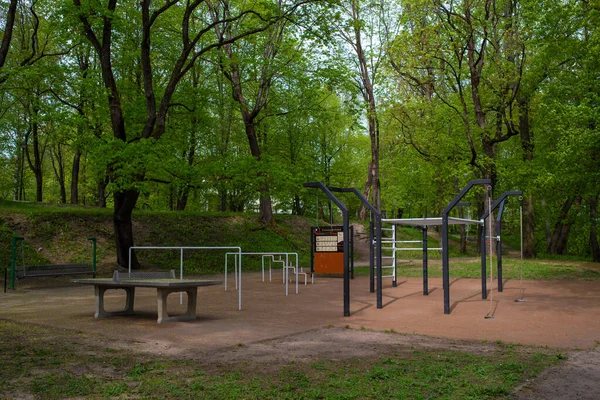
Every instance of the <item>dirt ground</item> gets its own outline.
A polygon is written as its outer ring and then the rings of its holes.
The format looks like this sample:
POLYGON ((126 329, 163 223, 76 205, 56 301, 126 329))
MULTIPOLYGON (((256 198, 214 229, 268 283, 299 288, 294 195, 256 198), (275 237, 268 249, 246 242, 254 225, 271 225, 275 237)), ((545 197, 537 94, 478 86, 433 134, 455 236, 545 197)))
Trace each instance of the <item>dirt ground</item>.
MULTIPOLYGON (((492 293, 493 300, 482 300, 478 279, 454 279, 451 286, 452 314, 443 315, 443 293, 440 279, 429 279, 430 294, 423 297, 421 279, 400 277, 398 287, 392 288, 389 281, 384 282, 384 308, 377 310, 375 294, 369 292, 368 277, 357 277, 351 284, 351 317, 343 317, 343 279, 317 278, 315 284, 300 285, 298 294, 294 293, 293 284, 287 297, 281 280, 281 272, 277 271, 272 282, 262 282, 259 273, 244 274, 242 284, 242 312, 237 309, 238 296, 230 275, 228 292, 221 286, 199 288, 196 321, 156 324, 156 290, 137 288, 134 316, 93 319, 94 299, 92 287, 48 281, 47 286, 27 287, 25 281, 18 281, 16 290, 0 296, 0 319, 86 332, 102 338, 106 346, 124 346, 135 351, 236 363, 242 360, 284 361, 307 360, 317 354, 333 359, 374 356, 407 344, 483 352, 497 341, 561 348, 568 354, 568 359, 518 390, 513 397, 520 399, 600 399, 600 352, 597 346, 600 339, 600 282, 566 281, 524 281, 523 292, 525 303, 514 302, 521 292, 518 281, 505 281, 505 291, 492 293), (491 311, 493 319, 483 318, 491 311), (400 333, 392 335, 383 331, 400 333)), ((107 310, 117 310, 124 301, 123 291, 111 291, 107 296, 107 310)), ((169 313, 176 314, 184 312, 176 293, 169 297, 169 313)))

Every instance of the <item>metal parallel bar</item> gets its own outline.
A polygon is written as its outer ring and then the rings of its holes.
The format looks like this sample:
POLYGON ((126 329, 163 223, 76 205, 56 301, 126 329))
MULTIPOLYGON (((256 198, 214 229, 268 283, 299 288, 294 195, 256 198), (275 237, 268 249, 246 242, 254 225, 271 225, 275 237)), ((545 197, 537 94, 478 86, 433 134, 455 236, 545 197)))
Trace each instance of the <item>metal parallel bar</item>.
MULTIPOLYGON (((303 184, 304 187, 320 189, 326 194, 329 199, 335 203, 342 213, 343 217, 343 228, 344 240, 347 241, 349 233, 348 208, 321 182, 307 182, 303 184)), ((349 254, 349 246, 345 244, 343 257, 344 259, 344 284, 343 282, 344 290, 344 317, 350 316, 350 287, 349 254)))
POLYGON ((487 184, 491 184, 491 179, 481 179, 479 180, 471 180, 462 190, 447 206, 442 213, 442 257, 443 279, 444 301, 444 314, 450 314, 450 293, 449 270, 448 232, 448 225, 449 213, 464 196, 474 185, 487 184))
MULTIPOLYGON (((131 265, 131 257, 133 249, 142 249, 149 250, 160 249, 181 250, 182 254, 184 250, 238 250, 236 252, 239 256, 239 262, 238 279, 239 283, 238 288, 238 310, 242 310, 242 283, 241 281, 242 265, 241 255, 242 251, 241 247, 237 246, 131 246, 129 249, 129 256, 128 265, 129 273, 131 273, 132 266, 131 265)), ((183 277, 183 271, 181 271, 181 277, 183 277)))
MULTIPOLYGON (((395 252, 396 251, 420 251, 424 249, 424 247, 419 247, 417 248, 396 248, 395 252)), ((438 248, 427 248, 426 252, 427 251, 439 251, 444 250, 440 247, 438 248)))
MULTIPOLYGON (((239 253, 235 252, 229 252, 225 254, 225 285, 227 285, 227 261, 229 255, 239 255, 240 259, 244 255, 261 255, 261 263, 262 271, 261 269, 262 280, 264 283, 264 257, 271 257, 270 261, 277 262, 282 262, 285 268, 291 265, 295 272, 296 278, 296 294, 298 294, 298 287, 297 278, 299 266, 299 257, 297 252, 243 252, 239 253), (289 263, 289 256, 291 255, 295 256, 295 266, 289 263), (284 261, 280 259, 275 261, 275 256, 285 256, 286 260, 284 261)), ((235 258, 236 264, 236 272, 237 270, 237 257, 235 258)), ((236 289, 237 287, 237 274, 236 276, 236 289)), ((314 277, 312 277, 312 283, 314 283, 314 277)), ((270 270, 270 281, 272 277, 270 270)))

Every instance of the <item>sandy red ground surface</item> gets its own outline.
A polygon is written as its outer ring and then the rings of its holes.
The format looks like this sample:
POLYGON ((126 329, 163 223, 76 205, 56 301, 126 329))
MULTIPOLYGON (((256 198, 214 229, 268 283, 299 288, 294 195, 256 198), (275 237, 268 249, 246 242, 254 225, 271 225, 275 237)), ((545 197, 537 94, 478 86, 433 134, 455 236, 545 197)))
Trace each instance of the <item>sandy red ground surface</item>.
MULTIPOLYGON (((244 274, 242 288, 243 311, 237 309, 238 293, 230 286, 228 292, 221 286, 199 288, 197 321, 156 324, 156 293, 154 289, 138 288, 135 301, 136 315, 97 320, 93 318, 94 300, 92 287, 71 284, 67 286, 18 289, 0 296, 0 318, 101 334, 118 338, 125 336, 152 344, 172 353, 185 352, 186 348, 209 350, 281 337, 328 326, 348 326, 353 328, 426 335, 443 338, 479 341, 494 341, 568 348, 592 348, 600 338, 600 282, 576 281, 523 281, 524 303, 514 302, 520 293, 519 281, 506 281, 503 293, 493 290, 493 301, 481 299, 480 281, 476 279, 457 279, 452 281, 450 295, 452 310, 450 315, 443 314, 443 293, 440 279, 430 279, 428 296, 422 296, 421 278, 398 278, 398 287, 392 288, 389 279, 384 282, 383 309, 377 309, 375 294, 369 292, 369 277, 358 277, 351 282, 351 317, 343 317, 343 279, 317 278, 315 285, 300 285, 298 295, 290 285, 290 294, 286 297, 284 286, 280 281, 262 282, 259 273, 244 274), (491 311, 495 319, 483 318, 491 311)), ((107 297, 107 309, 117 310, 123 300, 123 291, 112 291, 107 297)), ((176 293, 169 297, 169 312, 175 314, 184 312, 176 293)))

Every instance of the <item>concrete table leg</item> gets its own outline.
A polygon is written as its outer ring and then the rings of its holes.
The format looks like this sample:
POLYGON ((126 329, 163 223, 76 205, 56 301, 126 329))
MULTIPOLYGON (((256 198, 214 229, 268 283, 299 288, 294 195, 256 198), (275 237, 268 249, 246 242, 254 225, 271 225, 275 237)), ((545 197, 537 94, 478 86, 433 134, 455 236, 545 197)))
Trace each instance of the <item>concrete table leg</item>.
POLYGON ((129 287, 115 288, 103 286, 95 285, 95 300, 96 306, 95 317, 96 319, 101 318, 112 316, 125 315, 130 315, 134 313, 134 307, 135 287, 129 287), (113 312, 109 312, 104 309, 104 298, 105 292, 109 289, 121 289, 125 290, 126 294, 126 301, 124 309, 120 311, 113 312))
POLYGON ((157 300, 158 318, 157 323, 181 321, 189 321, 197 319, 196 318, 197 288, 194 287, 183 290, 179 289, 165 288, 157 288, 157 300), (167 312, 167 298, 170 293, 180 292, 184 290, 187 294, 188 301, 186 314, 170 317, 167 312))

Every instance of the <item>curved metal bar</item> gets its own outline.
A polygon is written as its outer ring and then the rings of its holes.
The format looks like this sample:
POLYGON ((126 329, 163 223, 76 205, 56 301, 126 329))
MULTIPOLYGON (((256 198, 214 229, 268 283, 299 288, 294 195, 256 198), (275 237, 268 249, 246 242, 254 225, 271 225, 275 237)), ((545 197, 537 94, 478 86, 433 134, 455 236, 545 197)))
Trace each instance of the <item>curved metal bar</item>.
POLYGON ((442 213, 442 256, 443 278, 444 302, 444 314, 450 314, 450 300, 449 265, 448 238, 448 219, 450 211, 457 205, 464 196, 474 185, 491 184, 491 179, 481 179, 477 180, 471 180, 462 190, 445 208, 442 213))
MULTIPOLYGON (((499 292, 503 292, 502 271, 502 253, 501 255, 502 247, 500 238, 501 236, 501 222, 506 199, 510 196, 522 196, 523 192, 521 190, 505 191, 499 198, 492 203, 491 210, 487 210, 482 216, 483 226, 483 235, 485 235, 485 221, 496 208, 499 208, 496 220, 497 252, 497 265, 498 287, 499 292)), ((481 256, 482 284, 482 299, 486 299, 487 297, 486 277, 487 273, 486 260, 486 251, 485 240, 482 235, 481 256)))
POLYGON ((350 316, 350 282, 349 259, 349 232, 348 209, 322 182, 307 182, 302 185, 308 188, 313 188, 322 190, 327 196, 340 210, 343 216, 343 220, 344 248, 344 317, 350 316))
POLYGON ((329 189, 334 192, 349 193, 354 193, 361 201, 375 216, 375 224, 374 233, 370 226, 370 253, 375 252, 375 261, 372 256, 370 259, 370 291, 371 293, 375 291, 374 285, 375 277, 373 272, 376 270, 377 276, 377 287, 376 296, 377 308, 379 309, 383 308, 382 301, 382 271, 381 267, 382 263, 381 241, 381 227, 382 223, 381 214, 356 188, 344 188, 330 187, 329 189), (375 241, 375 238, 379 238, 375 251, 373 249, 375 241))

